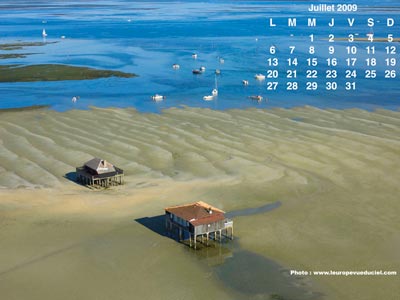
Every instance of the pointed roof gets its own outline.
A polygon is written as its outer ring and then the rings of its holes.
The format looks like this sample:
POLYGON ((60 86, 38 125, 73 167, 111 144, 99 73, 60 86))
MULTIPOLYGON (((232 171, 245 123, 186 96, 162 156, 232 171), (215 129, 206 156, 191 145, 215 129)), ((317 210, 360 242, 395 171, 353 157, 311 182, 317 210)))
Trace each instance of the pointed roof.
POLYGON ((195 226, 217 222, 225 219, 225 212, 206 203, 201 201, 190 204, 187 204, 179 206, 176 206, 165 208, 165 211, 173 214, 181 218, 195 226))
POLYGON ((105 160, 98 158, 94 158, 85 163, 85 166, 90 169, 94 170, 99 174, 107 173, 111 172, 115 172, 116 170, 113 165, 105 160))

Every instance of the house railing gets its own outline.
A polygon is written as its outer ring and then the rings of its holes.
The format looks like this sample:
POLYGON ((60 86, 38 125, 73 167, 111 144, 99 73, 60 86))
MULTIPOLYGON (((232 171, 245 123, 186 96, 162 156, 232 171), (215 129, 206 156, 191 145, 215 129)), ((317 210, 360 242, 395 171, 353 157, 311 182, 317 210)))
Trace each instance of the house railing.
POLYGON ((233 226, 233 220, 229 219, 225 219, 224 224, 224 228, 228 228, 233 226))

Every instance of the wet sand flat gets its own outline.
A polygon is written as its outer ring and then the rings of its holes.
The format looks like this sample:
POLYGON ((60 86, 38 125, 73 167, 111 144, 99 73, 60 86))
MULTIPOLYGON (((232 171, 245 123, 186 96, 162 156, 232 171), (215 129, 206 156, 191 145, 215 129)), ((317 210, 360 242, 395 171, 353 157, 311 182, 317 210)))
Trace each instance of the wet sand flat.
MULTIPOLYGON (((254 257, 270 258, 289 270, 400 270, 400 226, 398 219, 400 186, 400 113, 395 111, 321 110, 310 106, 292 109, 256 109, 217 111, 195 108, 169 109, 160 114, 143 114, 131 109, 96 108, 86 111, 75 110, 62 113, 44 109, 25 111, 5 111, 0 113, 0 289, 7 299, 130 299, 134 297, 146 299, 201 299, 205 297, 223 299, 269 299, 273 287, 263 288, 263 280, 253 289, 250 283, 263 271, 258 268, 246 271, 244 253, 253 253, 249 268, 258 264, 254 257), (235 244, 242 250, 235 256, 244 263, 234 265, 235 251, 228 260, 225 273, 208 266, 186 247, 145 227, 135 220, 163 214, 163 207, 200 200, 208 202, 229 212, 264 206, 279 201, 275 209, 255 214, 235 216, 235 244), (72 182, 74 169, 94 156, 105 158, 126 171, 126 185, 106 190, 93 191, 72 182), (243 286, 239 281, 241 271, 249 284, 243 286), (222 277, 231 278, 232 284, 228 284, 222 277)), ((319 299, 393 299, 400 294, 398 276, 365 277, 315 276, 307 279, 303 288, 320 293, 319 299)), ((298 299, 294 294, 283 299, 298 299)))

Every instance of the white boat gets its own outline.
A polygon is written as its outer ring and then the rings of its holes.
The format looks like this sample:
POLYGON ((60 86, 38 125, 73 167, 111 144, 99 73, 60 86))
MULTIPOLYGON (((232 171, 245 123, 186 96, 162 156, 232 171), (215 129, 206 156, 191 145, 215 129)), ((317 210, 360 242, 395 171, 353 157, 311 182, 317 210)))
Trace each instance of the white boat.
POLYGON ((242 80, 242 84, 246 86, 249 85, 249 81, 247 80, 242 80))
POLYGON ((193 53, 192 56, 193 59, 197 59, 197 54, 195 53, 193 53))
POLYGON ((173 63, 172 68, 176 70, 180 68, 180 65, 178 64, 174 64, 173 63))
POLYGON ((43 37, 47 37, 47 34, 44 28, 42 31, 42 35, 43 37))
POLYGON ((212 99, 215 98, 211 95, 206 95, 208 96, 204 96, 203 99, 203 100, 208 101, 214 100, 212 99))
POLYGON ((261 74, 256 74, 255 77, 255 79, 260 80, 265 80, 265 75, 261 74))
POLYGON ((219 58, 219 62, 220 64, 224 64, 224 59, 223 58, 219 58))
POLYGON ((216 69, 215 72, 216 75, 221 75, 221 70, 220 69, 216 69))
POLYGON ((253 95, 248 97, 252 100, 258 101, 256 102, 261 102, 263 99, 263 97, 259 95, 253 95))
POLYGON ((206 68, 203 66, 202 66, 199 68, 201 72, 205 72, 206 68))
POLYGON ((152 100, 157 102, 160 101, 164 100, 165 98, 165 96, 157 94, 156 94, 152 96, 152 100))

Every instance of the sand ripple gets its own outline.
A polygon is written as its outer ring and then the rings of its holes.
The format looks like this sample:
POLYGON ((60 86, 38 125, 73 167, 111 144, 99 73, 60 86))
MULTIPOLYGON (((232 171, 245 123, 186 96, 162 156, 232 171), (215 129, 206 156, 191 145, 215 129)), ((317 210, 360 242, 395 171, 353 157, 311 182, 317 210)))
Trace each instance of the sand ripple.
MULTIPOLYGON (((292 109, 212 111, 208 109, 187 108, 181 109, 171 108, 159 115, 139 113, 132 109, 106 109, 94 108, 88 111, 71 111, 63 113, 42 110, 15 112, 2 112, 0 122, 0 186, 11 188, 21 186, 54 186, 65 180, 64 175, 73 171, 75 167, 94 156, 103 157, 125 169, 128 177, 164 177, 182 179, 223 177, 265 182, 291 176, 295 182, 306 184, 308 171, 330 180, 341 186, 346 186, 345 173, 367 169, 371 162, 383 169, 389 167, 398 157, 400 146, 400 124, 398 112, 381 110, 370 112, 356 109, 346 110, 321 110, 310 106, 292 109)), ((374 171, 377 175, 381 173, 378 169, 374 171)))

